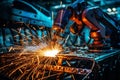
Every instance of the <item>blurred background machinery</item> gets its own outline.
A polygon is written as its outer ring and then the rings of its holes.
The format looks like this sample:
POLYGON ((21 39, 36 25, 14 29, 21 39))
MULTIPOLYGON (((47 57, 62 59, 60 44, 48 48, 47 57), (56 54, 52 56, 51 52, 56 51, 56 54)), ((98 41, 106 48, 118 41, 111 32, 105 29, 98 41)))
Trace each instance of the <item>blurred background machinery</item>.
POLYGON ((0 4, 0 9, 1 13, 0 18, 0 26, 1 24, 0 31, 0 41, 1 39, 0 46, 1 46, 0 53, 4 53, 4 51, 8 51, 7 48, 9 48, 11 46, 19 45, 23 45, 27 44, 28 45, 32 45, 33 39, 39 39, 43 37, 44 37, 50 33, 47 32, 49 32, 52 26, 52 21, 51 16, 49 11, 44 8, 40 6, 35 6, 27 2, 19 0, 17 1, 6 0, 6 1, 3 0, 0 4))

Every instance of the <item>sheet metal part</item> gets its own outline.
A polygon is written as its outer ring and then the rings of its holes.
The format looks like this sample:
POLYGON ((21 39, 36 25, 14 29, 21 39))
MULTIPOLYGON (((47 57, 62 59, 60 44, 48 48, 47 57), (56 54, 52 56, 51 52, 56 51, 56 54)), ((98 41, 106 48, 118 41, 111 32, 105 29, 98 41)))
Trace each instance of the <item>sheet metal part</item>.
MULTIPOLYGON (((99 62, 103 62, 103 61, 113 57, 113 56, 117 56, 120 55, 120 50, 107 50, 109 51, 105 51, 98 53, 84 53, 78 52, 75 54, 59 54, 55 57, 47 57, 36 56, 36 53, 30 52, 26 52, 20 56, 20 53, 13 53, 1 54, 0 57, 1 66, 0 69, 0 74, 3 74, 7 76, 5 72, 6 72, 7 69, 11 67, 12 68, 13 66, 16 68, 12 70, 16 72, 12 72, 15 74, 10 74, 13 76, 17 78, 19 76, 15 76, 16 73, 17 75, 17 71, 16 69, 19 68, 18 70, 22 70, 22 71, 19 75, 23 73, 23 69, 24 71, 25 69, 24 67, 26 67, 27 70, 28 68, 28 71, 32 68, 35 69, 34 65, 36 65, 36 67, 39 73, 39 70, 41 74, 39 74, 39 76, 44 73, 45 70, 46 74, 45 76, 40 78, 40 77, 38 78, 43 79, 47 79, 54 78, 52 79, 56 78, 56 76, 55 74, 59 73, 59 75, 56 75, 58 76, 63 75, 61 74, 65 75, 64 73, 71 75, 74 75, 85 76, 91 73, 95 73, 93 71, 96 66, 94 65, 100 65, 99 62), (48 63, 50 62, 46 63, 46 60, 48 60, 48 58, 51 58, 49 59, 54 61, 50 63, 48 63), (47 73, 49 73, 49 70, 51 74, 48 77, 47 73), (22 60, 22 62, 21 63, 18 61, 22 60), (14 63, 16 63, 16 65, 15 67, 14 63), (17 64, 18 63, 22 64, 21 65, 17 64), (43 60, 42 62, 39 60, 43 60), (6 66, 10 65, 9 66, 9 67, 6 66), (31 68, 30 67, 28 66, 31 66, 31 68), (40 71, 43 70, 42 72, 40 71), (25 66, 23 65, 27 65, 25 66), (23 68, 22 66, 23 66, 24 66, 23 68), (53 76, 54 74, 55 76, 53 76), (5 60, 7 61, 4 61, 5 60), (28 64, 29 63, 31 64, 28 64), (17 66, 18 65, 20 66, 17 66)), ((62 78, 66 78, 64 77, 66 76, 62 77, 62 78)), ((34 79, 36 79, 35 77, 34 79)))

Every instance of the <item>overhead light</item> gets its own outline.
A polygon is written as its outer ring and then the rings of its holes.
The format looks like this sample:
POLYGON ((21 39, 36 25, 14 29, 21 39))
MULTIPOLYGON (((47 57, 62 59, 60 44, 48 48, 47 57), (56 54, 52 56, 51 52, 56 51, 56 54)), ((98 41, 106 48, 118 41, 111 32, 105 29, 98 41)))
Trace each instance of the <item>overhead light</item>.
POLYGON ((63 4, 61 5, 52 6, 52 9, 55 9, 64 8, 69 5, 65 4, 63 4))
POLYGON ((107 11, 110 12, 112 11, 111 8, 108 8, 107 11))
POLYGON ((112 11, 116 11, 116 8, 112 8, 112 11))

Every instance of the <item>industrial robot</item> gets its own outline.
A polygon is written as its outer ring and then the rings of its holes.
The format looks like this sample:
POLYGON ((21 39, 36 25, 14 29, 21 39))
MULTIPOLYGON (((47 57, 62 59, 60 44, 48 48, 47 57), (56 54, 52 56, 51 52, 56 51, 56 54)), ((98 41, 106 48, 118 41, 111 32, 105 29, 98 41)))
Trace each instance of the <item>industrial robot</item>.
POLYGON ((61 37, 65 37, 60 35, 64 33, 66 29, 69 29, 70 32, 76 35, 82 36, 81 33, 83 29, 85 26, 90 29, 90 33, 89 35, 90 39, 93 39, 93 42, 88 44, 89 49, 102 49, 115 48, 119 48, 120 46, 120 35, 119 37, 120 33, 120 27, 117 21, 115 20, 110 16, 106 13, 102 11, 99 7, 93 7, 88 4, 88 3, 83 0, 76 0, 76 1, 67 7, 63 9, 59 10, 54 21, 52 29, 54 33, 53 40, 54 42, 58 40, 60 36, 61 37), (70 28, 66 28, 66 27, 69 23, 67 22, 71 21, 74 23, 68 27, 70 28))

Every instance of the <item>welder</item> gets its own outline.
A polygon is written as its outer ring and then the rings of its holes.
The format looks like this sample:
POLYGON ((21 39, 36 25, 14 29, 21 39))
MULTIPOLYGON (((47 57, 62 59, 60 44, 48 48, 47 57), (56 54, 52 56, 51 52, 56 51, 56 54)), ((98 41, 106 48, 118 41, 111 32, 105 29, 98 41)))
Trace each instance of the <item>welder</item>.
POLYGON ((82 36, 81 33, 84 27, 87 26, 90 30, 90 39, 93 39, 93 42, 88 45, 90 49, 91 48, 100 49, 107 48, 107 49, 111 47, 119 47, 120 36, 119 35, 119 24, 110 16, 106 13, 102 11, 99 7, 93 7, 89 5, 88 4, 88 3, 83 0, 76 0, 76 1, 66 8, 59 10, 59 11, 54 21, 54 23, 52 29, 54 32, 53 41, 58 41, 61 37, 63 38, 66 36, 62 34, 65 34, 66 29, 70 29, 67 31, 69 31, 74 34, 77 35, 82 36), (71 21, 74 23, 68 27, 70 28, 66 27, 67 26, 70 20, 71 21), (109 45, 105 42, 110 42, 110 45, 109 45), (109 37, 109 41, 107 41, 108 39, 109 37), (105 34, 108 33, 110 34, 105 34))

